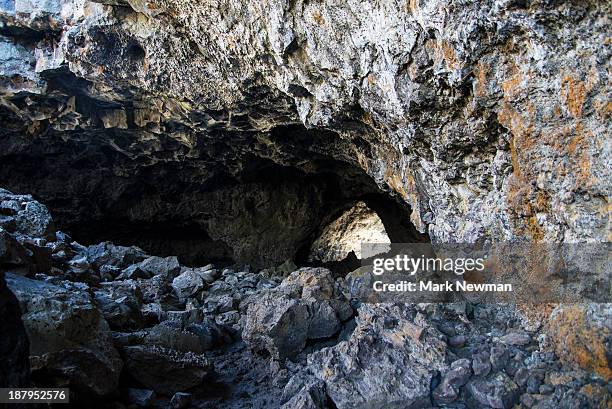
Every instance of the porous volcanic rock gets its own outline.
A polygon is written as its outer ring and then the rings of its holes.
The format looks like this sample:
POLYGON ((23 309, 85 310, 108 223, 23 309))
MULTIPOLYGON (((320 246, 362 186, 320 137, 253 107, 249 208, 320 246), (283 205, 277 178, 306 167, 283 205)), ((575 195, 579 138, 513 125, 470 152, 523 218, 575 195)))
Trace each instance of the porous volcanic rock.
POLYGON ((182 392, 201 384, 205 377, 212 374, 212 369, 208 359, 192 353, 183 353, 157 346, 130 346, 123 349, 122 353, 125 360, 125 370, 140 383, 158 393, 171 396, 176 392, 182 392))
MULTIPOLYGON (((50 204, 62 221, 76 228, 83 219, 98 223, 111 214, 116 226, 156 219, 169 225, 194 223, 211 237, 209 250, 225 241, 237 257, 251 258, 274 236, 252 217, 256 215, 278 227, 300 216, 304 227, 286 231, 288 248, 302 242, 320 220, 316 196, 328 189, 305 177, 330 172, 344 178, 333 190, 345 196, 380 189, 411 206, 413 224, 437 242, 515 238, 557 241, 608 241, 606 202, 610 176, 608 86, 607 70, 610 4, 606 0, 572 1, 539 1, 479 0, 465 4, 450 0, 398 2, 393 0, 365 5, 361 2, 213 1, 170 0, 153 8, 143 2, 63 0, 51 3, 2 2, 0 14, 3 24, 0 44, 2 109, 0 182, 15 190, 33 192, 50 204), (360 173, 369 175, 376 184, 355 183, 360 173), (274 179, 288 169, 296 171, 279 185, 274 179)), ((288 249, 278 248, 258 261, 284 261, 288 249)))
POLYGON ((289 275, 278 287, 264 292, 252 300, 247 310, 245 327, 242 335, 245 341, 254 349, 270 353, 274 358, 281 359, 294 357, 304 349, 307 341, 332 337, 341 330, 343 322, 348 320, 353 314, 353 310, 335 282, 330 271, 322 268, 302 268, 289 275))
POLYGON ((109 394, 116 390, 123 364, 113 344, 108 325, 100 311, 94 306, 88 294, 75 288, 64 288, 44 282, 15 275, 9 274, 6 277, 8 287, 14 292, 20 303, 23 321, 30 341, 30 356, 33 372, 47 381, 52 383, 55 378, 58 386, 67 383, 77 390, 102 396, 109 394))

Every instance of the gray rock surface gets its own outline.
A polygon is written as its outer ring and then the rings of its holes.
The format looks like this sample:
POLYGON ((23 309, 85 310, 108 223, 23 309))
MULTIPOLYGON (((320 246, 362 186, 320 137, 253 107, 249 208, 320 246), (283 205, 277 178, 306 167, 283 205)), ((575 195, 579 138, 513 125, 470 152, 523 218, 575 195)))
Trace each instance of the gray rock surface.
POLYGON ((345 163, 370 175, 378 186, 411 206, 413 224, 437 242, 519 238, 556 241, 604 241, 608 239, 606 205, 610 172, 607 70, 610 2, 480 0, 467 3, 449 0, 399 2, 391 0, 365 5, 360 2, 212 1, 169 0, 153 8, 140 1, 103 1, 94 3, 65 0, 56 2, 2 3, 1 16, 5 27, 1 42, 3 118, 2 159, 1 184, 38 193, 75 224, 87 214, 91 221, 109 213, 138 223, 151 218, 187 221, 206 210, 215 216, 199 219, 212 239, 225 241, 237 256, 257 259, 256 252, 271 248, 260 261, 281 261, 318 225, 318 190, 294 185, 283 192, 260 175, 257 182, 204 194, 202 189, 227 175, 253 174, 273 164, 315 173, 345 163), (290 226, 276 248, 269 245, 280 226, 290 226), (29 44, 17 33, 32 32, 29 44), (256 219, 245 210, 258 209, 256 219), (44 40, 52 32, 56 42, 44 40), (161 175, 173 175, 166 183, 161 175))
POLYGON ((322 268, 302 268, 292 273, 277 287, 258 296, 248 308, 243 335, 244 340, 255 349, 268 351, 274 358, 281 359, 294 357, 302 351, 306 345, 307 340, 312 340, 331 337, 339 332, 342 327, 342 322, 348 320, 354 312, 334 281, 330 271, 322 268))
POLYGON ((106 395, 111 393, 117 388, 121 371, 123 365, 118 353, 113 345, 108 325, 100 311, 95 307, 87 293, 73 289, 68 289, 35 280, 9 274, 6 278, 8 287, 14 292, 20 303, 23 321, 30 341, 30 358, 33 372, 51 373, 79 390, 83 390, 99 395, 106 395))
POLYGON ((175 293, 179 299, 185 299, 189 297, 193 296, 204 288, 204 282, 201 276, 195 272, 191 269, 188 269, 178 276, 172 280, 172 287, 175 293))
POLYGON ((135 282, 131 280, 101 283, 99 289, 94 292, 94 297, 93 301, 103 314, 111 329, 116 330, 135 330, 143 327, 144 322, 144 318, 141 311, 142 307, 142 295, 139 288, 135 282))
POLYGON ((334 347, 322 349, 308 356, 308 366, 317 378, 325 382, 327 394, 339 409, 358 408, 414 408, 425 407, 430 404, 430 385, 435 372, 445 370, 446 345, 440 338, 440 334, 434 327, 422 327, 409 318, 417 311, 409 311, 410 307, 380 305, 376 306, 364 305, 358 310, 357 326, 347 341, 341 342, 334 347))
POLYGON ((52 239, 55 237, 55 227, 49 211, 45 206, 33 199, 31 195, 16 195, 4 189, 0 189, 0 226, 12 233, 19 235, 52 239))
MULTIPOLYGON (((270 276, 270 270, 258 271, 246 265, 187 267, 170 258, 152 258, 139 249, 107 243, 85 247, 59 231, 50 239, 4 230, 0 265, 12 271, 30 275, 33 279, 7 273, 9 287, 17 294, 30 344, 33 385, 69 385, 74 392, 74 404, 84 407, 124 407, 134 403, 146 404, 155 391, 154 407, 185 406, 186 395, 176 395, 187 390, 193 407, 222 409, 273 408, 415 408, 444 406, 459 408, 576 408, 607 407, 610 403, 609 340, 609 308, 604 304, 570 304, 547 308, 464 302, 451 304, 409 304, 361 303, 349 298, 360 276, 356 271, 345 279, 323 268, 300 268, 283 279, 270 276), (179 272, 191 272, 202 281, 202 289, 180 299, 171 285, 179 272), (33 255, 31 244, 50 250, 52 265, 41 272, 33 255), (129 268, 147 270, 153 277, 129 279, 119 273, 129 268), (11 248, 23 246, 28 256, 15 265, 11 248), (130 398, 126 392, 145 389, 130 398)), ((16 302, 9 296, 1 298, 14 314, 1 323, 9 336, 0 338, 0 351, 17 350, 10 368, 19 372, 12 377, 21 383, 27 371, 24 340, 15 313, 16 302)))
POLYGON ((154 401, 155 397, 155 392, 151 390, 146 389, 128 388, 127 393, 127 398, 128 402, 137 406, 142 407, 150 407, 154 401))
POLYGON ((157 346, 127 346, 121 351, 125 361, 125 371, 145 386, 158 393, 171 396, 177 392, 182 392, 201 384, 206 377, 212 374, 212 369, 208 359, 190 352, 183 353, 157 346))

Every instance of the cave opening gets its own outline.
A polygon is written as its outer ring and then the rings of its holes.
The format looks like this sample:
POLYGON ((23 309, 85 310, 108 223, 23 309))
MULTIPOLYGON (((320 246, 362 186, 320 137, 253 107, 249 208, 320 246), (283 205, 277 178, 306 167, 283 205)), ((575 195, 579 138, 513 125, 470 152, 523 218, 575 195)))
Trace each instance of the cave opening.
POLYGON ((129 214, 149 205, 141 197, 165 197, 172 195, 177 209, 191 202, 197 218, 169 218, 145 220, 135 220, 109 212, 97 220, 73 223, 66 226, 75 239, 86 244, 108 241, 127 246, 136 245, 152 255, 167 256, 176 255, 182 264, 195 267, 211 263, 222 266, 228 266, 238 263, 264 268, 278 266, 288 261, 298 266, 324 266, 339 274, 345 274, 360 266, 360 242, 392 243, 428 241, 427 236, 418 232, 409 219, 409 208, 394 197, 382 192, 366 174, 345 164, 334 163, 334 167, 341 166, 347 168, 341 172, 306 173, 298 169, 271 164, 255 169, 251 166, 247 176, 238 181, 229 179, 221 181, 212 188, 199 191, 197 196, 207 199, 192 202, 195 193, 190 185, 171 191, 160 191, 163 187, 145 189, 133 196, 123 197, 122 201, 128 208, 118 214, 129 214), (342 175, 350 173, 352 178, 345 179, 342 175), (317 253, 325 252, 327 256, 317 257, 317 253))
POLYGON ((427 235, 419 233, 410 221, 410 207, 390 192, 383 191, 367 173, 348 158, 329 154, 340 149, 337 135, 328 131, 308 130, 302 126, 284 126, 265 134, 242 132, 219 135, 198 135, 188 148, 169 135, 158 134, 155 141, 135 138, 133 130, 100 130, 94 135, 76 134, 49 135, 40 139, 41 143, 26 152, 11 151, 0 165, 3 185, 17 192, 31 192, 35 198, 49 206, 59 227, 80 243, 90 245, 105 241, 126 246, 138 246, 151 255, 175 256, 186 266, 247 264, 255 268, 270 268, 289 262, 298 266, 325 266, 342 274, 359 267, 359 241, 419 242, 428 241, 427 235), (332 256, 317 257, 318 246, 337 247, 339 242, 345 247, 332 256))

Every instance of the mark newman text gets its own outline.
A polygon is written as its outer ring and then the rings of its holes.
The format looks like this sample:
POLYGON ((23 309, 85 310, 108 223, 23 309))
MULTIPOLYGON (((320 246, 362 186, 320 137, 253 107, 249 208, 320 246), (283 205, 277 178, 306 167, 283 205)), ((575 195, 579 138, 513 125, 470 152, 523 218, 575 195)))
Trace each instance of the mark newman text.
POLYGON ((441 283, 436 283, 432 281, 422 281, 418 282, 402 281, 391 283, 385 283, 381 281, 375 281, 372 286, 375 292, 415 292, 419 291, 434 292, 512 292, 513 288, 512 284, 506 283, 470 283, 458 280, 454 282, 448 281, 441 283))

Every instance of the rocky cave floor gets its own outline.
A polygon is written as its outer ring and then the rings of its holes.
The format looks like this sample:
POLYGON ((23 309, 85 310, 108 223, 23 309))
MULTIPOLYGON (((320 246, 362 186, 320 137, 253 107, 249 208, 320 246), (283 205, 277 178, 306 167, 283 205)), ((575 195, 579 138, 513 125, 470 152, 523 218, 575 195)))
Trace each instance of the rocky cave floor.
POLYGON ((595 365, 588 355, 608 357, 610 348, 601 350, 596 331, 584 346, 566 342, 567 334, 595 326, 599 307, 594 304, 584 307, 583 322, 562 320, 555 323, 555 317, 571 315, 576 307, 552 307, 526 307, 461 303, 445 304, 360 304, 353 299, 345 277, 335 277, 328 269, 306 267, 288 271, 285 267, 256 270, 239 264, 228 268, 182 266, 176 257, 152 257, 139 248, 120 246, 107 242, 85 247, 55 228, 47 208, 30 197, 0 190, 0 260, 7 284, 18 299, 29 340, 32 383, 39 386, 70 386, 73 407, 154 408, 399 408, 611 408, 609 367, 595 365), (569 361, 585 363, 585 371, 569 361))

